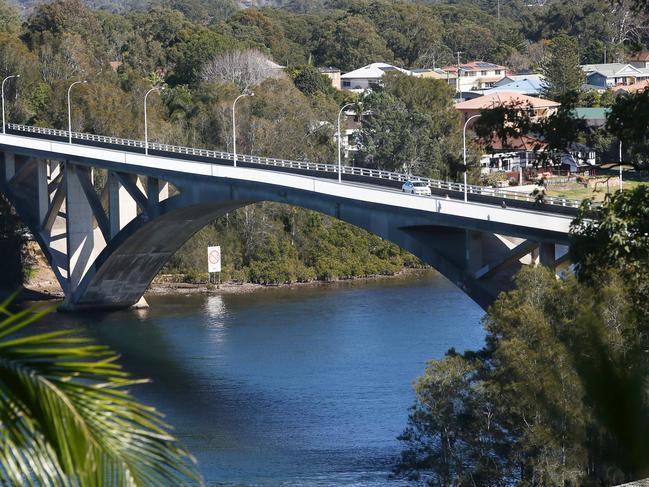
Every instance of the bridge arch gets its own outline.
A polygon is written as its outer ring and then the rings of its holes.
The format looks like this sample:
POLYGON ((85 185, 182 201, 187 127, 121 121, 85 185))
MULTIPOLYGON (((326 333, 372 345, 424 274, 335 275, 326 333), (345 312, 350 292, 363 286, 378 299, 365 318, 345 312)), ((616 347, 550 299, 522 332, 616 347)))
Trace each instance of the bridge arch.
MULTIPOLYGON (((480 305, 487 306, 495 297, 490 288, 467 275, 463 268, 466 256, 467 230, 447 226, 416 214, 339 200, 314 199, 311 195, 298 192, 288 192, 283 188, 266 187, 262 189, 253 184, 242 182, 210 182, 205 184, 175 178, 174 183, 180 190, 180 194, 165 200, 150 214, 142 213, 135 218, 112 239, 96 258, 71 296, 73 308, 123 308, 137 303, 161 268, 188 239, 206 225, 229 212, 248 205, 266 201, 291 205, 315 211, 333 217, 367 231, 393 243, 410 252, 430 265, 461 288, 480 305)), ((506 253, 510 248, 492 235, 488 244, 506 253)), ((485 246, 487 237, 482 235, 480 245, 485 246)))
POLYGON ((457 192, 449 199, 449 185, 440 196, 420 197, 402 194, 397 189, 401 183, 378 185, 361 173, 340 184, 332 180, 331 166, 257 158, 235 167, 207 151, 171 148, 184 155, 143 155, 111 147, 56 143, 34 138, 0 135, 0 148, 3 152, 0 186, 35 235, 63 287, 68 309, 124 308, 136 303, 160 268, 193 233, 225 213, 249 204, 270 201, 305 208, 340 219, 396 244, 431 265, 483 307, 490 305, 500 291, 511 286, 511 276, 522 263, 536 260, 555 268, 561 259, 556 244, 567 245, 570 217, 560 206, 551 212, 513 200, 508 207, 492 196, 479 195, 477 201, 462 201, 457 192), (92 184, 92 168, 105 169, 109 175, 107 187, 99 195, 92 184), (172 184, 179 193, 163 197, 161 187, 172 184))

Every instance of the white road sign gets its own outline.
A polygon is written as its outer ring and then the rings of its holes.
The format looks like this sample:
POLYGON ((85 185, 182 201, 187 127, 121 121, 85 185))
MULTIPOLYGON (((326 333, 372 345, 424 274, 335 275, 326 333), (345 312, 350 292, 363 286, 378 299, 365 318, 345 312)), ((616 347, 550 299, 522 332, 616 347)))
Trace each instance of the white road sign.
POLYGON ((212 246, 208 248, 208 273, 221 272, 221 251, 220 246, 212 246))

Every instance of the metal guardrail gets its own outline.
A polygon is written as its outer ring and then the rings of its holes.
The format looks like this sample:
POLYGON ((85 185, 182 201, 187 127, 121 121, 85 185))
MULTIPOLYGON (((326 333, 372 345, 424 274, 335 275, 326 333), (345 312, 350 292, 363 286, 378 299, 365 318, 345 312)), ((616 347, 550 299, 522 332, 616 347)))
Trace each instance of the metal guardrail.
MULTIPOLYGON (((358 176, 398 182, 413 180, 426 182, 431 188, 445 191, 464 192, 464 184, 413 176, 402 173, 364 168, 343 166, 342 175, 358 176)), ((268 166, 331 173, 338 173, 338 166, 333 164, 306 162, 237 154, 237 162, 242 162, 268 166)), ((149 142, 149 151, 159 151, 201 157, 233 161, 235 157, 232 153, 149 142)), ((536 201, 535 197, 524 193, 497 188, 473 185, 467 185, 467 193, 473 195, 479 195, 509 200, 532 202, 536 201)), ((145 145, 144 141, 82 133, 72 132, 72 139, 143 149, 145 145)), ((68 131, 48 128, 44 128, 15 124, 7 124, 7 128, 14 131, 68 138, 68 131)), ((546 204, 574 208, 579 208, 581 201, 561 197, 545 196, 542 201, 546 204)))

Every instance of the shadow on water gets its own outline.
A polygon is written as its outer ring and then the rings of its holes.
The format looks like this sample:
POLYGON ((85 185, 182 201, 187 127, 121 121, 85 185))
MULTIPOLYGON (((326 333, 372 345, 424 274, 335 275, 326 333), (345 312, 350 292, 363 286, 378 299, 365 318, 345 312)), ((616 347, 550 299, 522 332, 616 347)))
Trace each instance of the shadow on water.
POLYGON ((135 389, 135 396, 165 412, 177 435, 197 458, 209 485, 252 485, 257 486, 338 485, 381 486, 387 483, 387 474, 399 449, 396 437, 403 429, 413 397, 412 382, 421 374, 428 359, 442 357, 448 348, 467 349, 481 346, 484 334, 479 322, 483 311, 443 278, 433 273, 409 278, 345 283, 341 285, 270 289, 255 293, 205 296, 150 296, 150 309, 106 314, 51 315, 41 327, 74 328, 121 353, 124 367, 138 377, 151 377, 152 383, 135 389))

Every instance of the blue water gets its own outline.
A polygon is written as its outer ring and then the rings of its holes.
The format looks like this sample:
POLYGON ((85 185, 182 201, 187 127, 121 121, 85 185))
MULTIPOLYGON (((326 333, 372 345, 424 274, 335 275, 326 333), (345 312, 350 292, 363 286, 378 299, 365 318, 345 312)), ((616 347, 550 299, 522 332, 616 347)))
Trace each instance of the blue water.
POLYGON ((179 438, 195 454, 208 485, 243 486, 366 486, 399 485, 387 477, 400 448, 396 437, 403 431, 413 396, 412 384, 423 371, 427 360, 442 357, 451 346, 460 351, 480 347, 485 336, 479 321, 484 312, 459 290, 433 272, 422 276, 343 285, 274 289, 239 295, 148 297, 151 309, 94 316, 57 315, 55 319, 63 326, 78 326, 121 353, 125 367, 137 375, 151 378, 153 382, 134 390, 138 398, 163 410, 179 438))

